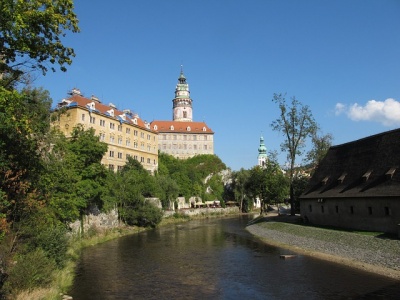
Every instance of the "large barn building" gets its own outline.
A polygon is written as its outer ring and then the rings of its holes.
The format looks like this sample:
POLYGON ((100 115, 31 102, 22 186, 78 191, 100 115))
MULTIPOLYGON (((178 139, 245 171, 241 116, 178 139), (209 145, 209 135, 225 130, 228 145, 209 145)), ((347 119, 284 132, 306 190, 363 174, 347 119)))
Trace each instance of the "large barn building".
POLYGON ((302 217, 311 224, 326 225, 361 230, 395 233, 400 234, 400 129, 397 129, 368 137, 344 144, 331 147, 312 177, 306 190, 300 199, 300 208, 302 217))

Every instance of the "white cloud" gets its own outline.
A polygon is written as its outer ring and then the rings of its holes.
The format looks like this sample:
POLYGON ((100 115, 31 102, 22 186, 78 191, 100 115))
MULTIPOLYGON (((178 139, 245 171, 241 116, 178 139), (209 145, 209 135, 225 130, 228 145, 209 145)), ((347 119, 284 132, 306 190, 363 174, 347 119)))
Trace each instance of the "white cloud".
POLYGON ((364 106, 357 103, 347 106, 341 103, 337 103, 335 107, 335 114, 338 115, 345 113, 351 120, 356 121, 371 121, 378 122, 386 126, 400 125, 400 103, 394 99, 389 98, 384 101, 369 100, 364 106))

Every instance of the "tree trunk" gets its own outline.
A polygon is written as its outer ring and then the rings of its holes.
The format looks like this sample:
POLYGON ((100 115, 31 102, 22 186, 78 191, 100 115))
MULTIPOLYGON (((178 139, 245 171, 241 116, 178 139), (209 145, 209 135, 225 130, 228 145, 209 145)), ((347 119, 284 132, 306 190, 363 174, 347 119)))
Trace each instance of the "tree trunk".
POLYGON ((293 184, 291 181, 290 188, 290 198, 291 212, 291 216, 295 216, 295 212, 294 197, 294 193, 293 184))

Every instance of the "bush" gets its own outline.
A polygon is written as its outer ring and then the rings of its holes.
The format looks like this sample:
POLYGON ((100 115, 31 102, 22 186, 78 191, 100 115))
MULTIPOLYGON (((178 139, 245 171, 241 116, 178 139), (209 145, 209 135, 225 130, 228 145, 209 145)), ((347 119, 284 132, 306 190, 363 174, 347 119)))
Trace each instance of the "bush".
POLYGON ((52 279, 51 275, 56 268, 56 264, 54 260, 48 258, 42 249, 39 248, 34 251, 18 257, 16 263, 11 269, 5 285, 5 290, 13 293, 25 290, 30 290, 39 287, 43 287, 49 284, 52 279))
POLYGON ((135 225, 145 227, 149 226, 154 227, 161 222, 163 215, 163 211, 151 204, 145 203, 135 208, 131 207, 125 207, 121 214, 121 216, 125 223, 129 225, 135 225))
POLYGON ((69 238, 68 237, 66 228, 59 226, 54 227, 50 227, 41 231, 29 241, 29 246, 27 247, 33 250, 39 248, 43 249, 46 255, 49 259, 54 260, 58 268, 62 268, 66 262, 69 238))

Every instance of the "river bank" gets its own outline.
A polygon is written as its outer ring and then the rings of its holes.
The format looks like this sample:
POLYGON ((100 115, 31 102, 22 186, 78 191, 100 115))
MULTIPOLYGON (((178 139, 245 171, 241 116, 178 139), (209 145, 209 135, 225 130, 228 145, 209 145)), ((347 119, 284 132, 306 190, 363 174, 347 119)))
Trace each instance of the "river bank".
MULTIPOLYGON (((15 300, 68 300, 73 299, 68 295, 68 291, 73 284, 76 266, 80 256, 81 251, 85 248, 93 246, 115 239, 128 235, 135 234, 152 228, 148 228, 122 225, 111 229, 103 230, 92 230, 83 237, 72 237, 71 244, 68 253, 69 259, 64 269, 58 270, 52 275, 53 279, 51 286, 23 292, 15 296, 15 300)), ((220 218, 229 217, 236 214, 239 214, 239 211, 228 210, 225 212, 220 210, 218 211, 213 210, 196 214, 174 213, 162 219, 161 223, 157 226, 164 226, 172 224, 182 223, 197 219, 212 218, 220 218)))
POLYGON ((385 276, 395 279, 400 280, 400 240, 387 238, 383 236, 368 235, 346 231, 327 229, 303 225, 297 222, 298 218, 290 216, 278 216, 275 214, 271 214, 266 217, 255 222, 246 228, 250 233, 256 236, 268 244, 284 248, 302 255, 306 255, 343 264, 385 276))

